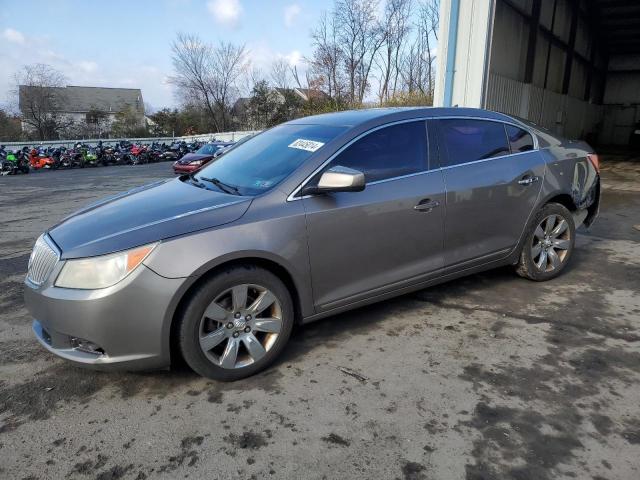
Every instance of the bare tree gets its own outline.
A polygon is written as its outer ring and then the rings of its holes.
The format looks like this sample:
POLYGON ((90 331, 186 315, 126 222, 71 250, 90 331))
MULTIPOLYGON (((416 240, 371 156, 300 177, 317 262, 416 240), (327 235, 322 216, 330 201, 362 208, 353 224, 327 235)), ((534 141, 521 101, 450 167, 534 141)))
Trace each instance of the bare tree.
POLYGON ((288 88, 290 84, 291 73, 291 69, 289 64, 285 58, 279 58, 274 60, 271 66, 271 78, 273 86, 280 88, 288 88))
MULTIPOLYGON (((318 27, 312 31, 312 38, 314 49, 313 58, 308 62, 314 75, 316 76, 316 83, 324 86, 329 97, 339 103, 344 93, 344 84, 342 70, 344 63, 343 53, 338 41, 338 27, 335 13, 328 14, 325 12, 320 19, 318 27)), ((300 86, 299 78, 298 78, 296 69, 294 76, 300 86)))
POLYGON ((334 13, 337 21, 339 41, 342 48, 349 88, 348 99, 351 103, 361 103, 369 86, 368 79, 375 56, 385 40, 384 31, 377 19, 375 13, 378 4, 378 0, 341 0, 336 3, 334 13))
POLYGON ((229 124, 229 112, 233 98, 238 92, 236 83, 240 77, 248 69, 247 52, 244 46, 237 46, 230 43, 221 42, 216 46, 202 42, 197 35, 179 34, 172 45, 172 58, 175 74, 169 79, 177 88, 180 96, 184 103, 203 106, 208 112, 215 127, 219 131, 226 129, 229 124))
POLYGON ((418 91, 423 95, 432 96, 435 82, 435 72, 434 68, 435 62, 434 44, 437 40, 437 35, 439 23, 439 0, 425 0, 419 4, 417 20, 415 27, 417 31, 416 37, 403 61, 402 72, 403 80, 409 92, 418 91))
POLYGON ((213 52, 210 45, 202 43, 196 35, 179 33, 176 40, 172 44, 172 59, 175 75, 168 80, 177 87, 178 93, 185 104, 190 103, 201 104, 208 110, 217 129, 216 111, 212 91, 212 75, 211 68, 213 52))
POLYGON ((214 80, 214 98, 222 114, 222 128, 226 130, 229 125, 229 111, 235 99, 238 95, 237 81, 247 69, 249 65, 247 57, 248 53, 244 45, 240 46, 236 46, 230 43, 221 42, 214 50, 213 64, 214 80))
POLYGON ((47 140, 57 138, 59 131, 67 126, 72 120, 59 113, 60 104, 64 102, 64 94, 61 88, 66 84, 66 77, 60 72, 45 64, 36 64, 23 67, 21 71, 15 75, 16 90, 22 122, 30 129, 35 131, 40 140, 47 140))
POLYGON ((380 70, 380 88, 378 94, 380 102, 387 100, 394 95, 398 87, 398 80, 402 59, 403 50, 411 29, 410 19, 412 11, 412 4, 411 0, 388 0, 385 5, 384 20, 383 26, 384 30, 384 44, 377 59, 377 63, 380 70))

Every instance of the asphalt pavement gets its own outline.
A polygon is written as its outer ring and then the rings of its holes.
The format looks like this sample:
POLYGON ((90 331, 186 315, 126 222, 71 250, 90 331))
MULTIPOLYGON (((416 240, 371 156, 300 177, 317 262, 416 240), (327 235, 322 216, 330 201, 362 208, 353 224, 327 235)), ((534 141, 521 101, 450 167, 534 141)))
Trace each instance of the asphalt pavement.
POLYGON ((23 280, 31 247, 41 232, 81 206, 105 196, 172 175, 170 163, 63 171, 45 171, 0 179, 0 479, 144 479, 207 478, 342 479, 347 478, 475 480, 640 479, 640 187, 636 189, 640 162, 616 164, 605 160, 603 174, 605 186, 600 217, 591 230, 580 232, 571 266, 559 278, 542 284, 518 278, 509 267, 482 273, 297 328, 283 357, 265 372, 235 383, 219 383, 201 378, 186 369, 144 373, 103 373, 81 369, 55 358, 38 345, 29 329, 31 320, 23 304, 23 280))

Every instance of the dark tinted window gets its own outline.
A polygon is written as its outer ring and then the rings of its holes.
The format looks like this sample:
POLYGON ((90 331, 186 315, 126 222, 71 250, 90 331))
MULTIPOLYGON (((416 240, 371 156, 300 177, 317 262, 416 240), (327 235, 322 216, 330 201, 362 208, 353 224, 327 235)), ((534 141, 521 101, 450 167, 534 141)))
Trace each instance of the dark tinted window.
POLYGON ((479 120, 457 119, 440 120, 440 129, 448 155, 448 164, 442 166, 449 166, 509 154, 510 152, 503 123, 479 120))
POLYGON ((371 182, 419 172, 427 170, 427 149, 426 130, 424 121, 415 121, 417 122, 404 123, 382 128, 367 135, 349 146, 332 161, 331 166, 339 165, 355 169, 363 172, 367 182, 371 182))
POLYGON ((527 132, 517 127, 510 125, 506 125, 506 129, 510 144, 512 153, 518 153, 533 150, 534 146, 533 139, 531 135, 527 132))

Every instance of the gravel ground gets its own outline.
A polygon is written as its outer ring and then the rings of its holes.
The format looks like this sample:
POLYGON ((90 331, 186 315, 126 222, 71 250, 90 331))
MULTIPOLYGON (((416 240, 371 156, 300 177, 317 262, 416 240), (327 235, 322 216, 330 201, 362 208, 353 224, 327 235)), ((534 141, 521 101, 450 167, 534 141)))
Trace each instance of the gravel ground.
POLYGON ((509 268, 483 273, 317 322, 297 329, 282 359, 266 372, 231 385, 205 380, 186 370, 146 373, 101 373, 80 369, 51 356, 32 339, 29 317, 22 303, 23 281, 30 249, 36 237, 47 227, 92 200, 159 178, 172 177, 169 164, 34 173, 24 177, 0 177, 0 478, 142 479, 149 478, 291 478, 510 479, 533 480, 568 479, 640 479, 640 191, 615 180, 629 178, 619 166, 612 170, 605 165, 601 216, 590 232, 580 232, 573 262, 561 277, 544 284, 519 279, 509 268))

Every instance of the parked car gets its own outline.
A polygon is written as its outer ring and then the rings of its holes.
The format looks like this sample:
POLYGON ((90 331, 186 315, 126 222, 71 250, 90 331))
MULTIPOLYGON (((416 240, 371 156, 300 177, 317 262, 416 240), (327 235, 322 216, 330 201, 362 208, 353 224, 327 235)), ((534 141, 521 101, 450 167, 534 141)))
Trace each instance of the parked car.
POLYGON ((598 158, 588 144, 564 139, 512 117, 488 111, 459 108, 361 110, 320 115, 288 122, 253 137, 193 174, 156 182, 88 206, 47 231, 37 240, 29 261, 25 297, 38 341, 51 352, 79 364, 101 368, 147 369, 166 366, 180 354, 197 373, 214 379, 235 380, 263 370, 282 353, 295 323, 305 323, 472 273, 511 264, 519 275, 538 282, 559 276, 572 257, 577 225, 590 226, 598 214, 600 191, 598 158))
POLYGON ((217 152, 234 144, 233 143, 227 142, 211 142, 202 146, 196 151, 192 153, 188 153, 178 160, 174 162, 173 167, 174 173, 179 174, 190 173, 200 168, 212 159, 213 159, 217 152))

